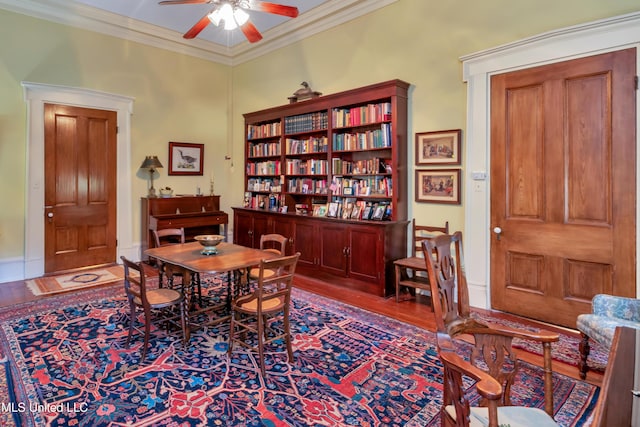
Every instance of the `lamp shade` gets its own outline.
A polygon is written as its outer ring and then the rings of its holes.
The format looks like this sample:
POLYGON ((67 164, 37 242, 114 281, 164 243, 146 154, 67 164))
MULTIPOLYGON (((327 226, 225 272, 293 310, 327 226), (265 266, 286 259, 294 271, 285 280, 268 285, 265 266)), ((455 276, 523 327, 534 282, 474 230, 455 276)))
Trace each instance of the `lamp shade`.
POLYGON ((139 167, 142 169, 152 169, 163 168, 163 166, 160 162, 157 156, 146 156, 146 157, 141 166, 139 167))

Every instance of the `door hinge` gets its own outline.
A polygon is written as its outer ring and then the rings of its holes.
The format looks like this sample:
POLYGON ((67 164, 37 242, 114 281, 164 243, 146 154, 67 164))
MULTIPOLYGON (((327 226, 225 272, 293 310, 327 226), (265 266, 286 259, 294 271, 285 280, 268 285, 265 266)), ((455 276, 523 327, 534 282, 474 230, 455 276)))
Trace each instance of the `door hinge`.
POLYGON ((116 134, 119 134, 119 126, 116 126, 116 134))
POLYGON ((634 77, 635 85, 635 90, 638 90, 638 76, 636 76, 634 77))

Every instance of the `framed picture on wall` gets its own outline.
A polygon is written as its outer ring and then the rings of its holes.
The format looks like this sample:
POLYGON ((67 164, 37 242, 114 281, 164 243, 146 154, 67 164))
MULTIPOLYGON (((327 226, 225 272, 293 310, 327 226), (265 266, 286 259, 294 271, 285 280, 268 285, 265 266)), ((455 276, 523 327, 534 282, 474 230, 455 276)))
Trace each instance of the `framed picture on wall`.
POLYGON ((416 180, 415 184, 416 198, 416 202, 451 204, 461 204, 461 184, 460 180, 461 174, 460 169, 435 169, 433 170, 416 170, 416 180))
POLYGON ((168 175, 203 175, 203 166, 204 144, 199 144, 176 142, 169 142, 169 168, 168 175))
POLYGON ((461 159, 460 155, 461 149, 461 129, 451 130, 430 132, 416 133, 415 137, 416 153, 416 165, 461 165, 461 159))

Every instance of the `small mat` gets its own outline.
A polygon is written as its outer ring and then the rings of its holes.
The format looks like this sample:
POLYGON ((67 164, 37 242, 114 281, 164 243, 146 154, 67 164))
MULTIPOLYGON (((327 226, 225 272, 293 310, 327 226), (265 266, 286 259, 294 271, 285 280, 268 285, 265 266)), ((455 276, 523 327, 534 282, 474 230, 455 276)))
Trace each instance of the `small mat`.
POLYGON ((43 277, 25 281, 27 286, 35 296, 53 294, 92 287, 100 285, 115 283, 124 279, 124 268, 120 266, 109 267, 89 270, 85 270, 61 275, 43 277))

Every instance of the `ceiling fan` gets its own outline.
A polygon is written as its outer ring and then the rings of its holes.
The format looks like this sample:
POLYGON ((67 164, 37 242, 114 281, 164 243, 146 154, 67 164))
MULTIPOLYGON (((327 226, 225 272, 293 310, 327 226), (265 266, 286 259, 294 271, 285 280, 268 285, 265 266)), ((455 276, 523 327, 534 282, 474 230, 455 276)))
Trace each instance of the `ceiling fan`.
POLYGON ((217 26, 223 21, 225 30, 231 30, 239 27, 249 42, 253 43, 262 39, 262 35, 250 20, 250 17, 246 10, 250 10, 280 15, 294 18, 298 16, 298 11, 297 7, 289 6, 256 0, 167 0, 158 2, 162 5, 191 4, 211 4, 215 6, 190 29, 182 36, 187 39, 195 38, 211 21, 217 26))

